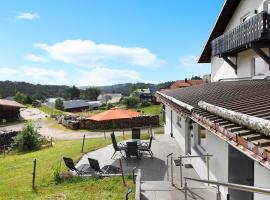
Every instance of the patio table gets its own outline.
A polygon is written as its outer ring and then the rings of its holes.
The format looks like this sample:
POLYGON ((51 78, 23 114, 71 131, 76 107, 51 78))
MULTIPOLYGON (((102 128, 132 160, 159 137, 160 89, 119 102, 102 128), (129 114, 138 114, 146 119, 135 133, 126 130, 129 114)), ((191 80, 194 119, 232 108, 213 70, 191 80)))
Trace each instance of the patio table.
POLYGON ((124 141, 120 144, 124 144, 122 145, 127 146, 127 142, 137 142, 137 146, 140 146, 142 143, 140 139, 132 139, 124 141))

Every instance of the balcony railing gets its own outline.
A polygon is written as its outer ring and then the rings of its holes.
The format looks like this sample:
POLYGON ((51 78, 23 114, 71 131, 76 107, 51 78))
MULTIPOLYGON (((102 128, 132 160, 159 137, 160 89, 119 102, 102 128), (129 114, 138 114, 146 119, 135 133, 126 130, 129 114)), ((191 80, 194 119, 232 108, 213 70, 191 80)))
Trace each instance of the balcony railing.
POLYGON ((250 44, 259 42, 270 41, 270 15, 266 12, 261 12, 250 19, 244 22, 235 28, 229 31, 217 38, 213 40, 211 44, 212 46, 212 56, 214 56, 226 54, 235 53, 249 47, 250 44))

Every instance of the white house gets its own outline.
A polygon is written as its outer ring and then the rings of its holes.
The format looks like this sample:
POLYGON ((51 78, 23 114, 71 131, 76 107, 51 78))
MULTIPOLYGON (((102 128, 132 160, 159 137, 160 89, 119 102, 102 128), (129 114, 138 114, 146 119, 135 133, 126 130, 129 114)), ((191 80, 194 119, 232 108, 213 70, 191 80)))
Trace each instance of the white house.
MULTIPOLYGON (((212 83, 184 88, 165 90, 157 92, 156 96, 164 105, 165 134, 171 135, 179 144, 185 154, 190 155, 196 155, 209 154, 213 155, 210 160, 210 179, 218 181, 270 188, 270 81, 270 70, 270 0, 227 0, 225 3, 200 57, 199 63, 211 63, 211 75, 212 83)), ((225 197, 229 193, 230 200, 270 200, 270 196, 222 188, 222 193, 225 197)), ((189 159, 194 168, 202 179, 207 179, 207 172, 205 159, 189 159)))

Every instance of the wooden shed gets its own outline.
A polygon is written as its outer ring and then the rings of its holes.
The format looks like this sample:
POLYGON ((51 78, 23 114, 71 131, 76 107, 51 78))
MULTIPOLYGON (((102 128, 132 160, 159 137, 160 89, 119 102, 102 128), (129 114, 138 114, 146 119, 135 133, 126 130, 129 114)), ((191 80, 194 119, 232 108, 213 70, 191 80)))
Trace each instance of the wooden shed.
POLYGON ((15 121, 20 119, 20 110, 21 108, 25 108, 27 107, 21 104, 16 102, 16 101, 0 99, 0 121, 4 120, 9 121, 15 121))

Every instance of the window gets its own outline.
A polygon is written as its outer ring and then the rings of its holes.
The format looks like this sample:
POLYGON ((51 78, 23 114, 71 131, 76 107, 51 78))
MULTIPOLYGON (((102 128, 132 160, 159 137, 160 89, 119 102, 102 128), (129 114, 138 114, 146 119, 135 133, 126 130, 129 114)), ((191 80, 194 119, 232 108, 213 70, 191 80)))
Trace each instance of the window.
POLYGON ((177 125, 181 128, 182 127, 181 122, 182 119, 181 116, 177 115, 177 125))
POLYGON ((206 129, 201 126, 199 126, 198 135, 198 145, 204 150, 205 150, 205 146, 206 134, 206 129))
POLYGON ((253 72, 254 76, 264 76, 265 74, 265 61, 260 57, 255 57, 253 63, 253 72))

